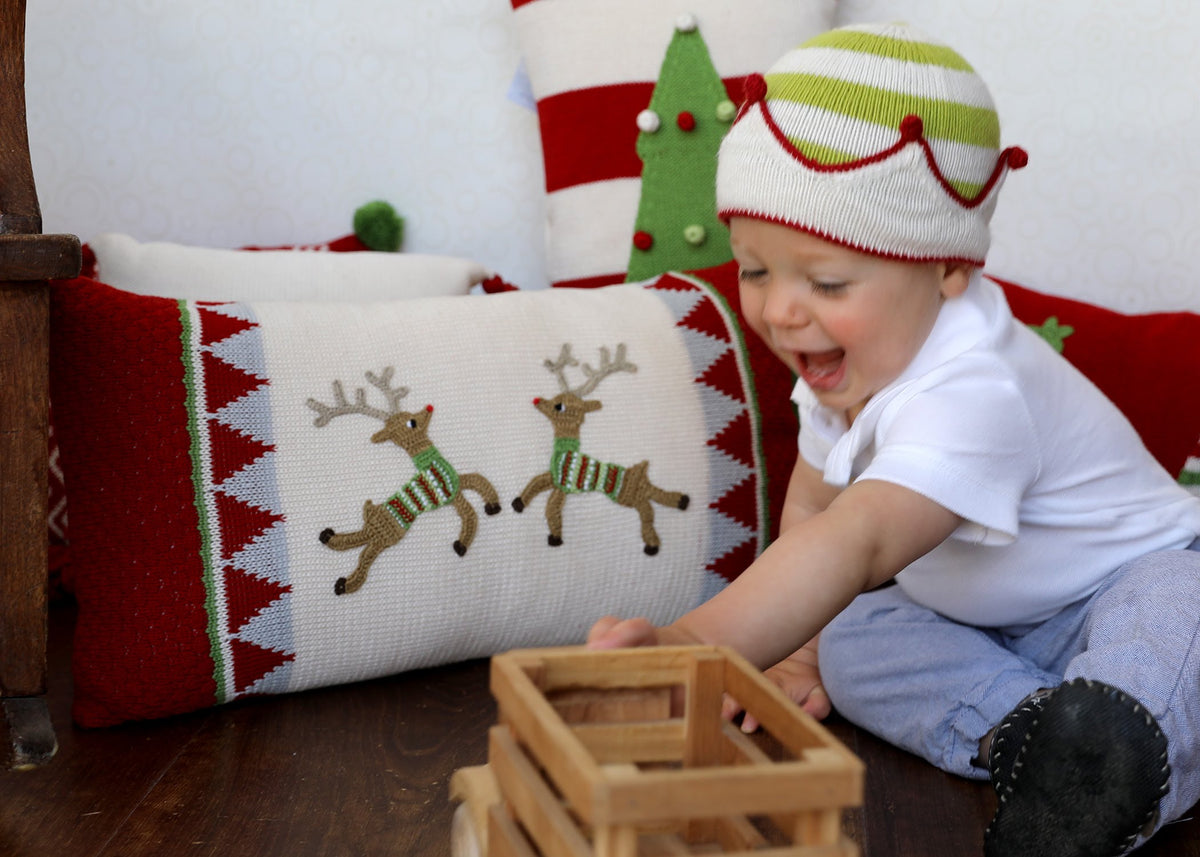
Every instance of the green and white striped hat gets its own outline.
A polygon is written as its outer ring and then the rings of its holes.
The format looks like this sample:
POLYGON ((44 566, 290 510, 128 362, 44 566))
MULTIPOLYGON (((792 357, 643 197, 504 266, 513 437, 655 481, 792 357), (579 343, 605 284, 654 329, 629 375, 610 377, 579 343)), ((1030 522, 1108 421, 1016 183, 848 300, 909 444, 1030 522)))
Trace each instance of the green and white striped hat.
POLYGON ((763 76, 748 79, 746 101, 720 149, 716 184, 717 208, 722 219, 745 216, 781 223, 865 252, 896 259, 927 261, 961 261, 982 267, 990 241, 989 222, 1007 169, 1023 167, 1027 159, 1021 148, 1000 149, 1000 124, 987 87, 971 66, 955 51, 904 24, 847 26, 816 37, 785 55, 763 76))

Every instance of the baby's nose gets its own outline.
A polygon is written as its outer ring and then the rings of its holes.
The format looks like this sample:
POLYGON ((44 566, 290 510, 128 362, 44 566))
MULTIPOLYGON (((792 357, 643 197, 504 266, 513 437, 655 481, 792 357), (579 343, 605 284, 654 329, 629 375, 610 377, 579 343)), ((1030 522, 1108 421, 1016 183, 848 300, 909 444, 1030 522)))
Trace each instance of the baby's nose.
POLYGON ((796 299, 794 295, 783 289, 774 289, 769 291, 763 310, 764 320, 769 324, 776 327, 802 327, 810 323, 811 317, 803 302, 796 299))

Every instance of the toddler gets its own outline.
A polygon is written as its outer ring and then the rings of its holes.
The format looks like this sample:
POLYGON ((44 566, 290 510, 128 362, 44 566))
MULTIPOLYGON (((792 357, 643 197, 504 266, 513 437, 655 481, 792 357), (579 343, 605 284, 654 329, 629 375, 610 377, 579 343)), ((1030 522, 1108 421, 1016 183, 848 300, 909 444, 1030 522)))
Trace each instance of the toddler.
POLYGON ((849 720, 957 775, 991 779, 1000 801, 984 840, 987 855, 1116 855, 1132 848, 1200 798, 1197 764, 1200 702, 1200 505, 1149 454, 1129 423, 1092 384, 1011 314, 1001 290, 981 277, 992 212, 1006 172, 1025 165, 1024 151, 1000 148, 999 123, 988 90, 969 64, 953 50, 902 24, 837 29, 803 44, 747 85, 747 100, 720 149, 716 205, 730 226, 745 321, 794 375, 801 430, 778 539, 727 589, 667 627, 607 616, 590 629, 590 647, 689 642, 731 645, 770 673, 792 698, 820 717, 834 705, 849 720))

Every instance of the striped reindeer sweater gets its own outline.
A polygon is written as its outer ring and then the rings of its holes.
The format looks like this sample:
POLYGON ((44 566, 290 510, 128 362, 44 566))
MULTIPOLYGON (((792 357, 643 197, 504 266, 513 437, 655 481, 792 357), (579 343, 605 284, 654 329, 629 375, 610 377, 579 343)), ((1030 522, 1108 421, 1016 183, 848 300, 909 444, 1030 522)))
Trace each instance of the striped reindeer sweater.
POLYGON ((602 462, 580 452, 580 442, 578 438, 556 438, 551 460, 550 472, 555 485, 565 493, 585 493, 599 491, 615 501, 620 493, 626 470, 623 466, 602 462))
POLYGON ((386 501, 387 509, 406 530, 421 513, 452 503, 460 490, 459 476, 452 464, 432 445, 413 456, 413 462, 417 468, 417 473, 397 492, 386 501))

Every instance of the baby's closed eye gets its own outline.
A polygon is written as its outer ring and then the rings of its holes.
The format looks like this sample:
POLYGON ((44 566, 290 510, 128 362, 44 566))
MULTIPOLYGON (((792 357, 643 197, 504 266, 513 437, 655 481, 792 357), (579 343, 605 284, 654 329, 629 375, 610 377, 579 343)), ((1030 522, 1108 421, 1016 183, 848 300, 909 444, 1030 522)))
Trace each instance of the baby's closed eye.
POLYGON ((811 285, 814 293, 823 296, 835 296, 843 293, 847 287, 847 283, 840 281, 817 281, 813 280, 811 285))

